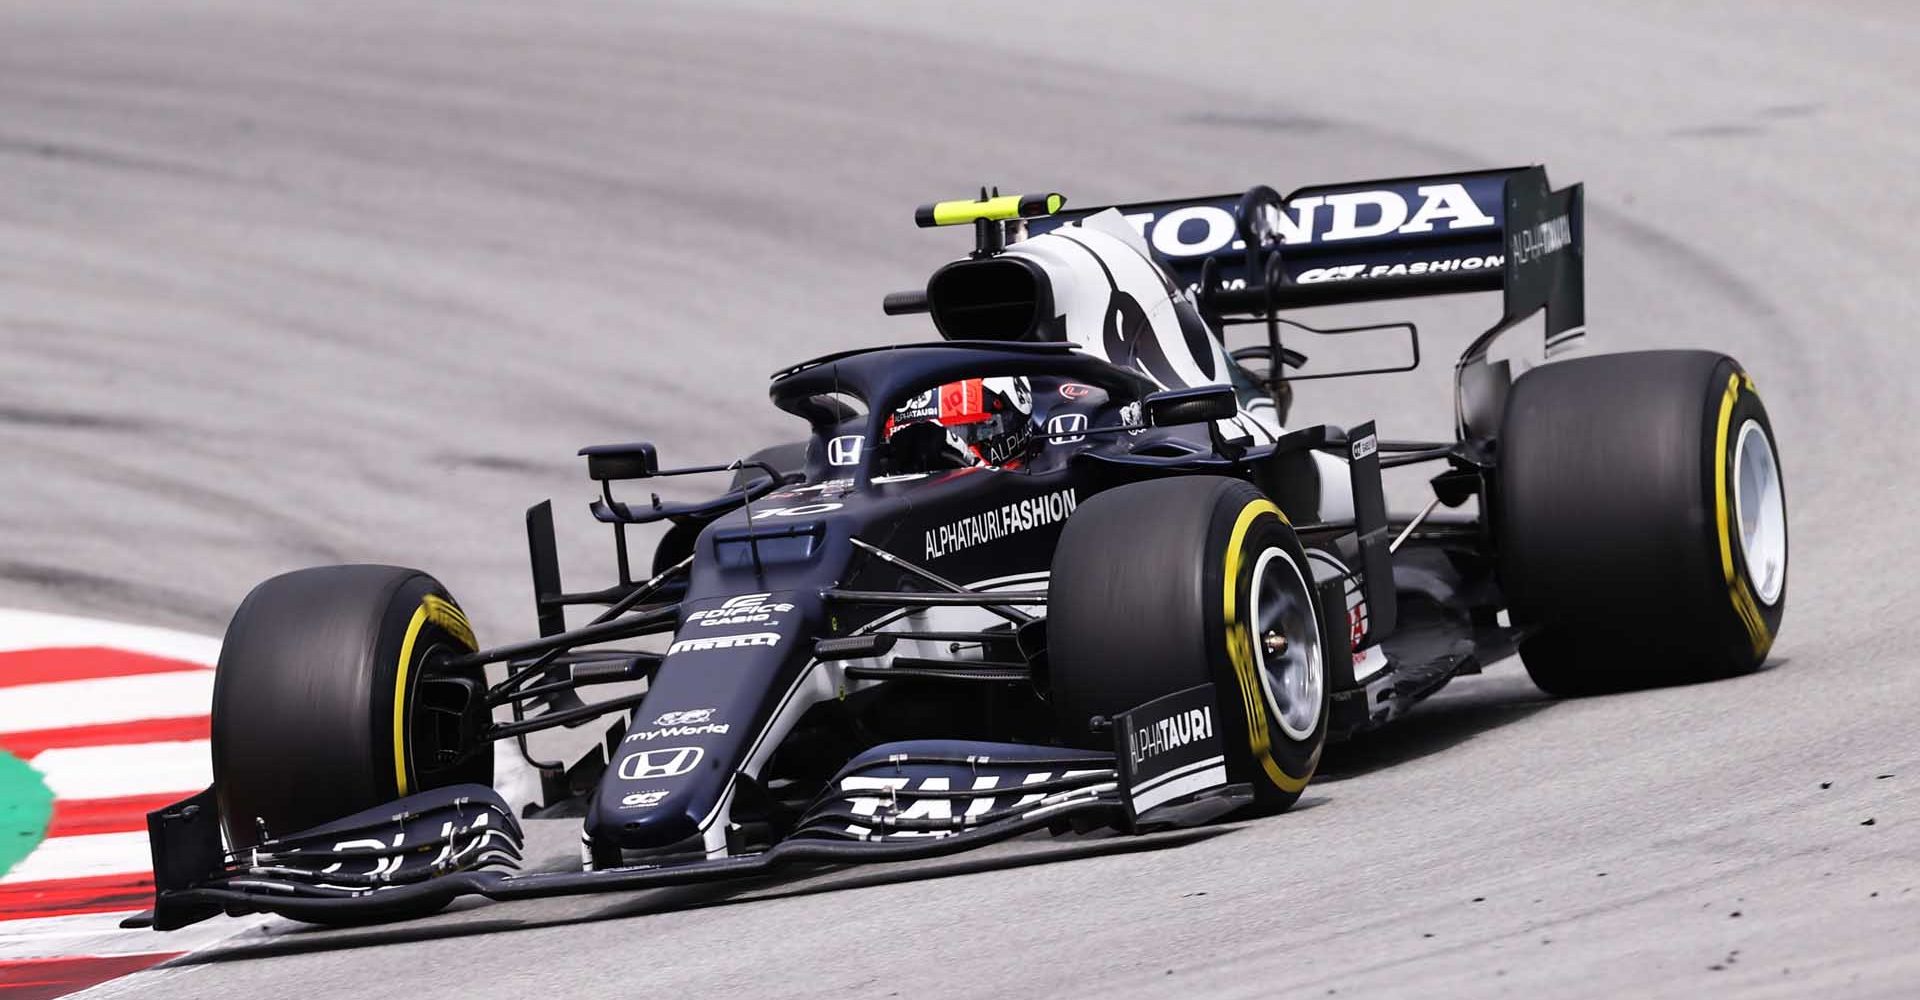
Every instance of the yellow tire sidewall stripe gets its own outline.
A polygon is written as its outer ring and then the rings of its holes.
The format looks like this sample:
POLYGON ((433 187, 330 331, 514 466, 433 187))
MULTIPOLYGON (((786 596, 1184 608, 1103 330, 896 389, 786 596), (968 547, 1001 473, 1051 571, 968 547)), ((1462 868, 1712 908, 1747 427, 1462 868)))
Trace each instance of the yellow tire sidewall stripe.
POLYGON ((421 606, 426 612, 428 619, 446 631, 470 650, 478 650, 477 641, 468 620, 460 608, 450 601, 435 594, 428 594, 423 597, 421 606))
POLYGON ((1316 747, 1305 773, 1297 777, 1287 774, 1274 758, 1263 693, 1252 651, 1250 631, 1240 619, 1237 589, 1242 549, 1247 534, 1257 519, 1269 514, 1288 524, 1285 514, 1265 498, 1249 502, 1238 514, 1225 552, 1223 616, 1226 628, 1227 652, 1235 673, 1248 726, 1249 743, 1256 760, 1271 782, 1285 792, 1297 793, 1304 789, 1317 765, 1320 749, 1316 747))
POLYGON ((1742 373, 1735 372, 1729 379, 1722 398, 1717 422, 1715 456, 1715 512, 1723 577, 1735 612, 1747 633, 1755 655, 1763 659, 1771 645, 1772 637, 1742 573, 1736 572, 1732 547, 1732 534, 1728 496, 1728 441, 1733 411, 1743 384, 1750 392, 1754 383, 1742 373))

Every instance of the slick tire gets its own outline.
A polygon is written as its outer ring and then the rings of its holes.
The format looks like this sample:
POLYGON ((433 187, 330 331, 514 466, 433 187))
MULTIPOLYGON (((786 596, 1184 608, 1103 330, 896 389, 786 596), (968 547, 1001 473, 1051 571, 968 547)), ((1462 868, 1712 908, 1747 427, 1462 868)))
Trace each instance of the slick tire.
POLYGON ((1251 785, 1256 812, 1278 812, 1295 803, 1317 766, 1326 737, 1330 690, 1311 570, 1289 521, 1265 495, 1244 481, 1217 477, 1180 477, 1121 486, 1088 499, 1069 517, 1053 559, 1047 623, 1048 683, 1059 732, 1074 746, 1112 747, 1112 735, 1090 728, 1092 717, 1109 718, 1157 698, 1208 682, 1215 684, 1216 732, 1224 736, 1230 780, 1251 785))
POLYGON ((478 667, 457 676, 432 668, 437 659, 477 648, 465 615, 432 576, 413 570, 369 564, 307 568, 270 579, 254 588, 236 612, 226 632, 215 678, 211 719, 212 764, 220 811, 232 849, 245 849, 267 836, 288 835, 424 789, 466 782, 492 785, 492 748, 473 739, 475 726, 484 721, 485 676, 478 667))
POLYGON ((1553 363, 1527 372, 1513 385, 1506 407, 1493 497, 1499 572, 1514 624, 1531 631, 1518 648, 1535 684, 1553 695, 1574 696, 1713 680, 1752 672, 1762 664, 1779 628, 1787 596, 1787 521, 1779 455, 1765 407, 1746 373, 1730 357, 1702 351, 1656 351, 1602 355, 1553 363))

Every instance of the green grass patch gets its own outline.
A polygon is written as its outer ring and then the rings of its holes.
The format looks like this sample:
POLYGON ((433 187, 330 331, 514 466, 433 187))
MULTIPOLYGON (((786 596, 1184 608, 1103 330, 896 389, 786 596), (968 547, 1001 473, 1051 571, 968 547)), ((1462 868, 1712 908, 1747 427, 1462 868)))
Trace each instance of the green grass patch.
POLYGON ((23 760, 0 750, 0 876, 4 874, 32 851, 42 840, 50 818, 53 796, 40 775, 23 760))

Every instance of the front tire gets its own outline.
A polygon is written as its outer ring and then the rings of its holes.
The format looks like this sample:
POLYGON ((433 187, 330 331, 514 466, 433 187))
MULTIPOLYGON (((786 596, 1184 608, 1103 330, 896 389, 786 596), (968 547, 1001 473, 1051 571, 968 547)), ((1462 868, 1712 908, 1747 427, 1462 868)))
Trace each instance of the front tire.
POLYGON ((306 829, 427 788, 464 783, 492 784, 492 753, 472 740, 474 727, 486 717, 477 702, 487 686, 480 667, 454 675, 428 669, 439 656, 475 650, 474 636, 463 613, 437 581, 418 570, 357 564, 300 570, 267 580, 249 594, 228 626, 216 673, 211 720, 213 775, 229 843, 235 850, 306 829))
POLYGON ((1700 351, 1655 351, 1593 356, 1550 364, 1523 374, 1509 394, 1498 458, 1495 516, 1501 578, 1514 623, 1531 631, 1519 649, 1529 674, 1543 690, 1565 696, 1712 680, 1752 672, 1765 660, 1784 613, 1787 576, 1787 530, 1783 482, 1770 420, 1751 379, 1731 357, 1700 351))
POLYGON ((1049 683, 1059 731, 1068 742, 1087 747, 1111 746, 1111 738, 1089 728, 1093 716, 1108 718, 1168 694, 1211 681, 1231 780, 1252 786, 1256 811, 1277 812, 1294 804, 1316 768, 1325 740, 1330 701, 1325 656, 1310 567, 1287 519, 1263 493, 1243 481, 1216 477, 1181 477, 1127 485, 1094 496, 1075 510, 1064 529, 1052 563, 1047 629, 1049 683))

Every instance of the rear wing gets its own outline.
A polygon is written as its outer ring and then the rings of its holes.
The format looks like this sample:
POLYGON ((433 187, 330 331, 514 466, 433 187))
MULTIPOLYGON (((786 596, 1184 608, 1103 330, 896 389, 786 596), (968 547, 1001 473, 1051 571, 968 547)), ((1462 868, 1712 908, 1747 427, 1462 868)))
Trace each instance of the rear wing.
MULTIPOLYGON (((1582 186, 1549 190, 1544 167, 1527 167, 1306 187, 1280 198, 1278 210, 1267 210, 1280 272, 1269 278, 1243 238, 1249 195, 1232 194, 1070 210, 1025 222, 1030 235, 1048 232, 1113 207, 1132 223, 1183 284, 1197 293, 1208 276, 1224 292, 1257 291, 1270 284, 1270 306, 1283 309, 1477 291, 1504 291, 1502 330, 1544 308, 1547 312, 1546 338, 1550 348, 1578 336, 1584 329, 1582 186)), ((1263 296, 1227 295, 1220 299, 1246 305, 1263 296)))
POLYGON ((1549 357, 1584 337, 1583 197, 1581 184, 1552 191, 1542 166, 1513 168, 1306 187, 1282 197, 1265 187, 1235 194, 1069 210, 1025 221, 1028 233, 1037 236, 1114 207, 1124 216, 1203 306, 1220 315, 1272 315, 1277 310, 1478 291, 1503 292, 1503 316, 1466 349, 1456 366, 1456 431, 1463 439, 1495 433, 1511 376, 1505 363, 1488 363, 1487 348, 1498 335, 1544 310, 1544 340, 1549 357), (1264 245, 1248 249, 1250 236, 1264 245))

